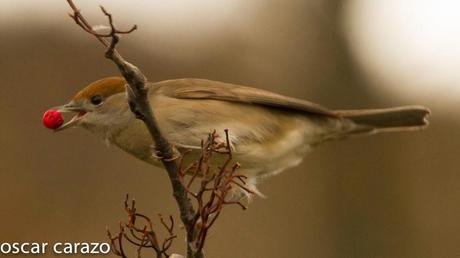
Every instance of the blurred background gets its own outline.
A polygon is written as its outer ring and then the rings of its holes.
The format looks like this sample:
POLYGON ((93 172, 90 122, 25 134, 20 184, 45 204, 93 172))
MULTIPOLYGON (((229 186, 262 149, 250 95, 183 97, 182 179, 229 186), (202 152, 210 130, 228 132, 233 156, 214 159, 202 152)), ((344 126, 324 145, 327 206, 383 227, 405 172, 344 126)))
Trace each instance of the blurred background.
MULTIPOLYGON (((82 0, 76 2, 88 19, 95 24, 106 22, 97 5, 101 4, 114 14, 118 26, 127 28, 135 23, 140 28, 131 35, 123 37, 119 49, 124 56, 143 70, 151 81, 185 77, 198 77, 258 87, 316 102, 330 108, 376 108, 410 104, 424 105, 432 109, 431 126, 425 131, 379 135, 325 144, 306 157, 300 166, 265 181, 260 187, 268 199, 256 199, 245 212, 236 207, 228 207, 212 231, 206 247, 207 257, 229 258, 234 257, 460 257, 460 180, 458 151, 460 147, 460 74, 457 70, 460 66, 460 3, 447 0, 372 1, 296 0, 285 1, 269 0, 167 0, 98 1, 82 0)), ((83 32, 67 15, 69 9, 65 1, 1 0, 0 5, 0 116, 2 120, 0 128, 0 218, 2 222, 0 242, 106 242, 105 226, 116 232, 118 221, 125 219, 122 202, 126 193, 136 198, 139 211, 154 217, 157 213, 178 215, 167 176, 163 171, 136 160, 114 147, 108 148, 95 136, 79 128, 55 134, 41 125, 42 113, 50 107, 66 103, 79 89, 99 78, 118 74, 114 65, 103 57, 104 50, 96 40, 83 32)), ((183 254, 183 237, 176 241, 175 250, 183 254)))

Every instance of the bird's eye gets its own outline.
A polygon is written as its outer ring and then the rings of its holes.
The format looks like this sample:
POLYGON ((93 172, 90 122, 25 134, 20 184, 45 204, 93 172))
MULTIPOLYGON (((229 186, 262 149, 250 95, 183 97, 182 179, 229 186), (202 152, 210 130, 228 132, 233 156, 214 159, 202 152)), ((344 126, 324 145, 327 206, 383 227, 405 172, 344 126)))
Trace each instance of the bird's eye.
POLYGON ((101 95, 95 95, 90 98, 90 102, 94 105, 100 105, 103 101, 103 99, 101 95))

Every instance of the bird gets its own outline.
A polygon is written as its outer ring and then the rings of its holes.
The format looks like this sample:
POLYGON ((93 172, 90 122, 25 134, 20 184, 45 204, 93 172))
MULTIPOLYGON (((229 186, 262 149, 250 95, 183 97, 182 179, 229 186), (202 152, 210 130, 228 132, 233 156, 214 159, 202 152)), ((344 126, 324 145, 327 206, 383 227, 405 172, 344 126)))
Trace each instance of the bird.
MULTIPOLYGON (((180 151, 190 150, 192 158, 199 158, 202 140, 214 130, 221 135, 227 130, 233 156, 241 165, 239 172, 247 177, 246 186, 251 192, 236 189, 231 200, 239 200, 244 197, 250 199, 255 195, 264 196, 256 186, 265 178, 276 175, 299 164, 306 154, 322 143, 356 136, 371 135, 379 133, 421 130, 427 127, 430 110, 423 106, 416 105, 377 109, 332 110, 308 101, 279 94, 256 88, 203 79, 185 78, 146 83, 147 97, 160 131, 167 141, 180 151)), ((127 83, 123 77, 108 77, 93 82, 78 92, 67 104, 57 107, 58 111, 75 113, 72 119, 54 130, 59 131, 73 127, 84 128, 139 159, 155 166, 161 166, 160 160, 152 154, 153 141, 143 122, 135 117, 130 109, 127 98, 127 83)))

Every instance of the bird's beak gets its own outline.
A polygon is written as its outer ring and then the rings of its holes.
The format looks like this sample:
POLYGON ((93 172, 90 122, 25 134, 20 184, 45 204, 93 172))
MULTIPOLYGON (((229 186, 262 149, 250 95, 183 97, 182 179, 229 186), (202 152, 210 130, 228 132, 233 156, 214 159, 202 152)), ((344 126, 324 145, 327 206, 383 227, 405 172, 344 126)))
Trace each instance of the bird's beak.
POLYGON ((71 119, 71 120, 66 123, 55 129, 55 131, 60 131, 74 126, 78 124, 79 122, 87 112, 84 108, 76 104, 72 101, 67 104, 52 108, 62 113, 67 113, 71 112, 76 113, 71 119))

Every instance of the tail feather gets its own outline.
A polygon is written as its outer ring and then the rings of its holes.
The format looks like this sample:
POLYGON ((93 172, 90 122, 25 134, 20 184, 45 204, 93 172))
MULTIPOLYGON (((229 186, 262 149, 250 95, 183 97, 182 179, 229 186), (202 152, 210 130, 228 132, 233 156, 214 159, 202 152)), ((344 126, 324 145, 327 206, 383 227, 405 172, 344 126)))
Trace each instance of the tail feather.
POLYGON ((338 110, 334 112, 340 116, 352 120, 358 127, 350 133, 354 134, 358 134, 378 132, 405 131, 425 128, 429 123, 427 119, 430 113, 428 108, 421 106, 404 106, 400 107, 379 109, 353 110, 338 110))

